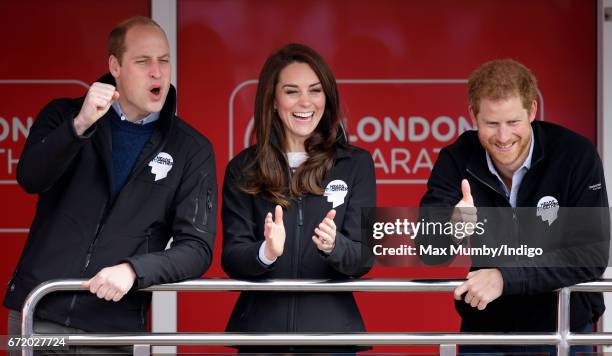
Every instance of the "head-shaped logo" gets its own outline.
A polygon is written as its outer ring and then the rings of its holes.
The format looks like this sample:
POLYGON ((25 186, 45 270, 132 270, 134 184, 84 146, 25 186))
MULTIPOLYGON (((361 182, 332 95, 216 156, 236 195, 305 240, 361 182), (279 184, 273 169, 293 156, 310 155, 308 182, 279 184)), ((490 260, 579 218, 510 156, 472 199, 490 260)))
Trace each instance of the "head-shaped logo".
POLYGON ((542 221, 548 221, 549 226, 556 220, 558 215, 559 205, 557 199, 551 196, 545 196, 540 199, 537 204, 537 210, 536 215, 541 217, 542 221))
POLYGON ((164 152, 160 152, 154 159, 152 159, 148 165, 151 167, 151 173, 155 175, 155 182, 166 177, 168 173, 171 169, 173 165, 173 158, 169 154, 164 152))
POLYGON ((333 208, 342 205, 346 196, 348 192, 348 185, 344 181, 340 180, 333 180, 326 186, 324 194, 327 198, 327 201, 332 203, 333 208))

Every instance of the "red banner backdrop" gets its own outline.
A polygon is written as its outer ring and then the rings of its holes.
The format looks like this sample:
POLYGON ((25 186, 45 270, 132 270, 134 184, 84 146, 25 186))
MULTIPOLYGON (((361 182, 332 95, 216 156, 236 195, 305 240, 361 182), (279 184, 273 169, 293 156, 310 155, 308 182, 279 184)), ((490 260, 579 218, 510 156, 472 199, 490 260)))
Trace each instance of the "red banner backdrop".
MULTIPOLYGON (((375 159, 379 206, 416 206, 425 190, 425 183, 440 150, 472 125, 468 115, 465 82, 471 71, 489 59, 511 57, 527 65, 538 76, 541 93, 539 118, 561 124, 595 140, 596 41, 595 1, 570 1, 541 2, 472 0, 459 3, 451 0, 419 1, 315 0, 302 2, 230 0, 210 1, 186 0, 178 2, 178 53, 179 113, 212 140, 217 152, 220 183, 227 161, 248 144, 256 82, 261 66, 270 53, 287 42, 299 42, 313 47, 328 61, 338 80, 351 138, 354 144, 369 149, 375 159)), ((357 297, 369 331, 457 331, 459 325, 450 294, 360 293, 357 297)), ((179 326, 184 331, 223 330, 237 293, 223 293, 219 295, 182 293, 179 299, 179 326)), ((465 269, 378 267, 366 277, 377 278, 463 278, 465 269)), ((375 351, 407 350, 437 352, 433 347, 376 347, 375 351)), ((218 258, 207 276, 224 277, 218 258)), ((220 256, 221 241, 218 235, 215 256, 220 256)), ((223 348, 207 348, 217 352, 223 348)))
MULTIPOLYGON (((541 94, 539 119, 560 123, 594 140, 596 136, 596 1, 570 0, 547 2, 469 0, 460 3, 450 0, 407 1, 397 0, 313 0, 305 2, 229 0, 178 0, 178 52, 179 114, 213 141, 216 152, 219 183, 229 158, 244 148, 253 106, 254 82, 265 59, 273 51, 287 42, 300 42, 315 48, 328 61, 338 80, 352 142, 371 151, 376 163, 379 206, 416 206, 425 189, 424 185, 440 148, 448 144, 471 125, 467 111, 465 80, 473 69, 488 59, 512 57, 528 65, 538 77, 541 94)), ((0 19, 5 55, 0 57, 0 167, 0 195, 4 197, 0 222, 0 240, 3 244, 0 266, 0 280, 8 281, 16 263, 34 212, 36 197, 25 194, 15 183, 15 167, 30 124, 43 105, 54 97, 79 97, 90 83, 107 70, 105 39, 112 25, 132 15, 150 15, 150 1, 122 1, 86 2, 63 0, 47 1, 1 2, 0 19)), ((454 331, 459 329, 450 294, 360 293, 357 297, 369 331, 454 331)), ((222 331, 225 325, 237 293, 179 293, 179 331, 222 331)), ((466 271, 456 269, 376 266, 368 278, 440 278, 463 277, 466 271)), ((218 234, 213 265, 207 277, 225 277, 220 267, 221 234, 218 234)), ((435 347, 405 348, 377 347, 375 351, 407 350, 436 352, 435 347)), ((199 351, 230 351, 220 347, 208 347, 199 351)), ((0 321, 6 317, 6 309, 0 309, 0 321)), ((6 331, 5 323, 0 323, 0 334, 6 331)), ((6 283, 0 283, 0 292, 3 296, 6 283)))
MULTIPOLYGON (((86 92, 88 85, 108 70, 106 50, 106 39, 111 28, 125 18, 136 15, 150 16, 150 1, 142 0, 126 2, 117 0, 95 1, 56 0, 52 1, 5 1, 0 3, 0 31, 3 35, 2 40, 3 54, 0 58, 0 137, 0 193, 1 199, 0 230, 1 255, 0 262, 0 296, 4 297, 6 286, 14 270, 26 239, 29 226, 34 216, 36 196, 26 194, 16 183, 15 169, 30 126, 43 106, 54 98, 63 97, 78 97, 86 92)), ((0 334, 6 334, 6 308, 0 308, 0 334)))

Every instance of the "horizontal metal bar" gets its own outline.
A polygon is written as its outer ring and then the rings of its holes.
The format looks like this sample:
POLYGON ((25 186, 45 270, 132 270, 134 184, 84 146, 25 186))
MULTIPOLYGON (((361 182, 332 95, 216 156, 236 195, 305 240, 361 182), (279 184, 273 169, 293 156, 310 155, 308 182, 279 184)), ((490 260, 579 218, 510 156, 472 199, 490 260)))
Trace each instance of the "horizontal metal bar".
MULTIPOLYGON (((448 292, 453 290, 465 280, 419 280, 395 279, 378 279, 372 280, 368 279, 350 280, 260 280, 256 282, 226 279, 199 279, 175 283, 152 286, 142 290, 145 291, 248 291, 311 292, 340 292, 344 291, 363 292, 448 292)), ((57 291, 64 291, 85 290, 80 286, 85 279, 68 279, 45 282, 38 287, 46 294, 57 291)), ((582 283, 567 288, 573 292, 612 292, 612 281, 607 280, 582 283)))
MULTIPOLYGON (((145 291, 248 291, 311 292, 340 292, 344 291, 365 292, 449 292, 461 284, 464 280, 424 280, 418 281, 397 279, 371 280, 366 279, 352 280, 261 280, 256 282, 226 279, 199 279, 169 284, 157 285, 142 290, 145 291)), ((84 290, 81 286, 84 279, 69 279, 45 282, 38 287, 44 289, 45 295, 55 291, 84 290)))
POLYGON ((560 338, 554 333, 547 333, 519 335, 495 333, 358 333, 328 334, 287 334, 237 333, 140 333, 136 334, 81 334, 68 336, 66 341, 67 345, 122 345, 145 344, 162 346, 175 345, 213 345, 217 346, 236 345, 277 345, 419 345, 452 344, 473 345, 477 344, 492 345, 517 345, 521 344, 540 345, 553 345, 559 342, 560 338))
POLYGON ((568 335, 567 340, 570 345, 612 345, 612 332, 599 332, 597 333, 579 334, 571 333, 568 335))
POLYGON ((567 287, 570 291, 575 292, 612 292, 612 280, 602 280, 600 281, 595 281, 582 283, 572 286, 567 287))
MULTIPOLYGON (((561 345, 564 341, 571 345, 583 344, 612 345, 612 333, 584 334, 565 334, 557 333, 519 334, 495 333, 478 334, 458 333, 364 333, 342 334, 272 334, 192 333, 105 334, 90 334, 66 335, 68 345, 129 345, 140 344, 164 346, 169 345, 362 345, 425 345, 444 344, 477 345, 561 345), (562 339, 567 335, 566 342, 562 339)), ((200 279, 177 283, 153 286, 143 290, 148 291, 245 291, 314 292, 451 292, 465 280, 416 280, 396 279, 370 280, 366 279, 350 280, 260 280, 256 282, 222 279, 200 279)), ((85 291, 81 284, 86 280, 71 279, 51 281, 41 284, 31 292, 24 304, 22 330, 24 336, 32 335, 33 313, 38 301, 47 294, 57 291, 85 291)), ((565 288, 567 292, 587 292, 612 291, 612 279, 585 283, 565 288)), ((30 354, 32 350, 24 350, 24 354, 30 354)))

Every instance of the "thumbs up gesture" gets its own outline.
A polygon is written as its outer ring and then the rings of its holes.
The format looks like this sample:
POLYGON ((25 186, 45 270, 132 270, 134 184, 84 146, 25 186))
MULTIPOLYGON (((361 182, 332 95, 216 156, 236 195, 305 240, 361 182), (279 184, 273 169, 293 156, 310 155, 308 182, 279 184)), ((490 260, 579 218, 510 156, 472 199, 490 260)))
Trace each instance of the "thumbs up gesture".
MULTIPOLYGON (((470 185, 467 179, 463 179, 461 183, 462 198, 455 206, 451 219, 451 223, 457 223, 459 222, 476 224, 477 220, 477 210, 474 204, 473 198, 471 194, 471 190, 470 185)), ((461 239, 469 234, 462 233, 460 234, 455 234, 455 238, 461 239)))
POLYGON ((271 211, 266 215, 264 227, 264 235, 266 243, 264 254, 268 260, 274 260, 283 254, 285 239, 286 235, 283 220, 283 211, 280 205, 275 206, 274 220, 271 211))

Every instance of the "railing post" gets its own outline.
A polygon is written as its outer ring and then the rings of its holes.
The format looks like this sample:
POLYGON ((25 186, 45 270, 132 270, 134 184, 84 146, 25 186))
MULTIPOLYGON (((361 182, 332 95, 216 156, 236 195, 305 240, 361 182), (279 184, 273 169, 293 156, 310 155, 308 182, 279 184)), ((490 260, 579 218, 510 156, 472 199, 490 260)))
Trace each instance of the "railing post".
POLYGON ((569 354, 569 347, 567 338, 568 338, 570 330, 570 310, 569 306, 570 300, 570 289, 566 287, 560 290, 558 294, 558 315, 557 332, 560 337, 560 341, 557 345, 557 356, 565 356, 569 354))
POLYGON ((151 346, 146 344, 135 344, 133 347, 133 355, 136 356, 150 356, 150 354, 151 346))
POLYGON ((454 344, 440 344, 440 356, 454 356, 458 353, 456 353, 456 347, 458 347, 454 344))

